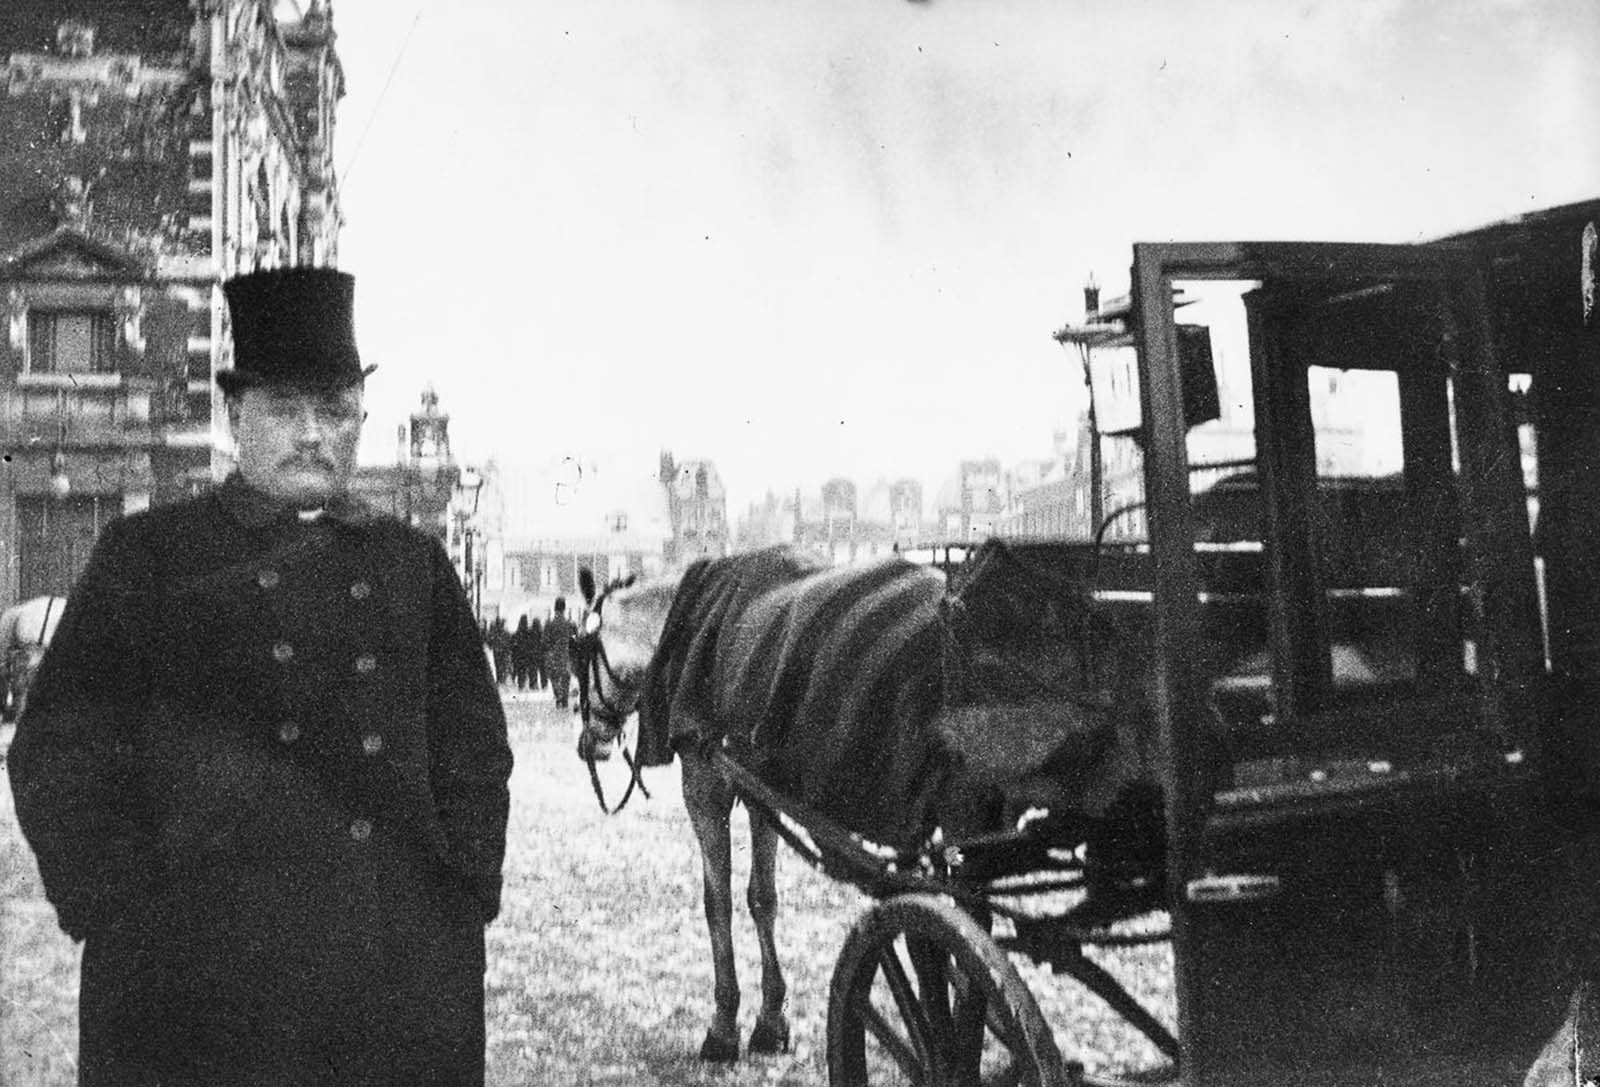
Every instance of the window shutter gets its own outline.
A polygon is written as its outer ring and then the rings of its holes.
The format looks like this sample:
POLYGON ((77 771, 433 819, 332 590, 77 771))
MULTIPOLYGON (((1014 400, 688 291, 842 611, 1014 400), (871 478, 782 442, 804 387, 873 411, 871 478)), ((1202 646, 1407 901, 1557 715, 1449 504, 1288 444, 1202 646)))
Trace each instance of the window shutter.
POLYGON ((28 369, 34 372, 49 372, 53 369, 54 349, 54 325, 53 314, 33 312, 28 315, 29 349, 28 369))
POLYGON ((112 315, 104 313, 91 314, 91 349, 90 368, 92 372, 99 373, 113 372, 117 369, 115 348, 116 328, 112 315))

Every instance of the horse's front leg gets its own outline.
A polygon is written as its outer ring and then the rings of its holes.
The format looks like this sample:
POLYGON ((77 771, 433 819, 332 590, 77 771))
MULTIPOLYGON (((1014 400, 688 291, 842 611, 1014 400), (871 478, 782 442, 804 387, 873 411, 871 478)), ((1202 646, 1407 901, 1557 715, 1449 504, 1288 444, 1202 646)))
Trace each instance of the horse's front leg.
POLYGON ((751 809, 749 813, 752 853, 747 902, 758 937, 762 964, 762 1007, 749 1041, 749 1050, 753 1053, 782 1053, 788 1050, 790 1039, 789 1025, 784 1014, 787 987, 779 960, 775 937, 777 906, 775 871, 779 837, 768 816, 751 809))
POLYGON ((733 797, 724 780, 706 760, 687 751, 681 755, 684 800, 699 846, 702 866, 704 907, 713 956, 715 1008, 713 1019, 700 1050, 701 1060, 726 1062, 738 1059, 737 1016, 740 1000, 732 936, 731 844, 729 823, 733 797))

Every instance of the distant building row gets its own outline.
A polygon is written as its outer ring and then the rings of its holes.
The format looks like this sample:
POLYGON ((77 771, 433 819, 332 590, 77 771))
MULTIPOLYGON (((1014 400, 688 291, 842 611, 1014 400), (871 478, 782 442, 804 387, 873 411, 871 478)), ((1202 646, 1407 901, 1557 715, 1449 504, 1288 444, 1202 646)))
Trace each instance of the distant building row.
POLYGON ((914 547, 933 540, 970 540, 992 534, 1005 510, 1016 476, 1003 470, 998 459, 962 460, 954 477, 938 493, 933 517, 926 516, 923 485, 915 479, 902 478, 892 482, 880 481, 861 492, 854 481, 839 477, 825 482, 817 496, 804 495, 798 488, 786 498, 771 493, 744 513, 735 535, 735 548, 746 550, 777 543, 792 543, 835 562, 846 562, 914 547))
POLYGON ((452 538, 459 554, 474 536, 478 541, 474 560, 466 567, 485 619, 504 618, 513 627, 519 614, 545 618, 557 597, 577 598, 579 569, 589 567, 600 582, 657 573, 667 566, 727 554, 732 549, 725 486, 713 462, 702 459, 680 459, 665 450, 654 467, 604 464, 569 456, 544 464, 506 466, 484 465, 482 496, 458 497, 456 523, 452 538))

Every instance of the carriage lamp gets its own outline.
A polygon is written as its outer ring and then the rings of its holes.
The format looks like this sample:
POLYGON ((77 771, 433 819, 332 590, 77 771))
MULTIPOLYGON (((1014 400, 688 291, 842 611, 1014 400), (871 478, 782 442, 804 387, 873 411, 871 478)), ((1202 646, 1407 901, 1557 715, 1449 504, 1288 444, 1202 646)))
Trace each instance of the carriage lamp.
POLYGON ((51 457, 51 472, 48 482, 49 494, 57 501, 65 500, 69 495, 71 488, 71 481, 67 472, 65 454, 58 450, 51 457))

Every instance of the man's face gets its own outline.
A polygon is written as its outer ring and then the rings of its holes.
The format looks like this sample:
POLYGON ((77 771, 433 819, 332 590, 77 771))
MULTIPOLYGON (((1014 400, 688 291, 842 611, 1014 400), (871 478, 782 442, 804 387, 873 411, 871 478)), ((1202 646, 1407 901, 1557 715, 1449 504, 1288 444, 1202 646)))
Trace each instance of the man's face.
POLYGON ((298 508, 312 508, 343 492, 355 469, 361 426, 364 419, 363 387, 358 383, 341 389, 317 390, 271 386, 246 388, 234 402, 231 418, 237 446, 239 472, 247 483, 273 497, 298 508))

